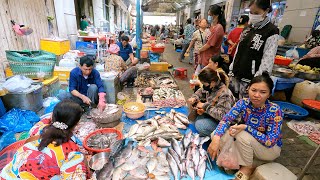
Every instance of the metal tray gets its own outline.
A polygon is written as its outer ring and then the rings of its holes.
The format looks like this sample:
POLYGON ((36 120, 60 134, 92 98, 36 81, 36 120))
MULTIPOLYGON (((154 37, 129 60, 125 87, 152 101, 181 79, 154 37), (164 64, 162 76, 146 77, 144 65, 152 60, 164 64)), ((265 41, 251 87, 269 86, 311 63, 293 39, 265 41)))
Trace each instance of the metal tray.
MULTIPOLYGON (((176 81, 173 77, 171 73, 169 72, 155 72, 145 71, 141 71, 143 72, 139 72, 138 75, 138 76, 142 74, 146 75, 147 76, 166 76, 170 78, 174 83, 174 86, 170 87, 167 88, 178 89, 179 89, 178 85, 176 81)), ((158 89, 162 87, 166 87, 164 86, 160 86, 156 84, 153 88, 152 86, 153 89, 158 89)), ((144 87, 137 87, 140 88, 145 88, 150 86, 146 86, 144 87)))

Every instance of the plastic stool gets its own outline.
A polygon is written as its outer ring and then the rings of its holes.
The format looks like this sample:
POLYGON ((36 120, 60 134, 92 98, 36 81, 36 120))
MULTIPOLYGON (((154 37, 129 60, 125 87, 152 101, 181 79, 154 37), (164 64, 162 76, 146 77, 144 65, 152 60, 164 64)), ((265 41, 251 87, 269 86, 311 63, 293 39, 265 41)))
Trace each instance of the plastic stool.
POLYGON ((174 76, 175 78, 179 78, 182 79, 187 78, 187 69, 185 68, 175 68, 173 71, 174 76))

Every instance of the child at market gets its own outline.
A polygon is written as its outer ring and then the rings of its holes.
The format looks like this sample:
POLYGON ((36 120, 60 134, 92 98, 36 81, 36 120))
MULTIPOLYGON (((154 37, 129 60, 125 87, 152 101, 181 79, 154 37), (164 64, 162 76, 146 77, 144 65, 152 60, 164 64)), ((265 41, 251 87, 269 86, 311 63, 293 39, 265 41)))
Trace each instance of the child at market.
POLYGON ((227 88, 226 83, 226 76, 221 72, 216 71, 209 68, 204 68, 199 75, 199 79, 203 86, 191 96, 188 100, 189 103, 194 106, 197 112, 197 116, 195 122, 195 126, 197 130, 201 136, 209 136, 215 129, 224 115, 229 111, 235 102, 235 99, 231 91, 227 88))
POLYGON ((277 104, 273 103, 268 100, 271 94, 274 85, 272 80, 266 71, 262 75, 254 77, 250 82, 248 92, 250 97, 239 100, 223 118, 220 122, 216 129, 212 134, 212 141, 208 148, 208 152, 211 156, 213 160, 217 155, 219 147, 222 149, 226 143, 227 139, 231 136, 235 138, 235 152, 240 168, 236 175, 236 179, 241 180, 248 180, 254 169, 256 167, 261 164, 261 161, 272 161, 279 157, 280 155, 282 143, 281 138, 282 136, 281 129, 283 118, 283 114, 280 108, 277 104), (231 125, 235 123, 239 124, 231 125))
POLYGON ((133 85, 134 79, 137 75, 137 67, 135 66, 128 67, 124 61, 121 56, 118 55, 118 54, 120 50, 119 46, 116 44, 111 44, 109 50, 108 50, 110 54, 108 57, 104 58, 105 64, 105 71, 107 72, 114 71, 118 73, 119 73, 120 81, 122 84, 126 82, 131 85, 133 85))
POLYGON ((85 156, 79 152, 79 149, 76 143, 71 140, 72 131, 79 121, 83 112, 83 110, 80 105, 69 100, 64 100, 56 105, 53 112, 51 124, 45 127, 42 132, 39 139, 27 143, 17 150, 12 161, 1 170, 0 179, 30 179, 30 177, 40 179, 51 179, 55 178, 60 179, 86 179, 87 168, 85 164, 85 156))

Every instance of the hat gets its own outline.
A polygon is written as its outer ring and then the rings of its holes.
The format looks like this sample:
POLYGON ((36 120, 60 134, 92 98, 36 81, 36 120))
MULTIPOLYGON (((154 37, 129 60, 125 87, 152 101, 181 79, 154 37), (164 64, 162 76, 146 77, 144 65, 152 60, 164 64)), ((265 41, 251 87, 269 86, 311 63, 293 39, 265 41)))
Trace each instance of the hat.
POLYGON ((120 50, 119 46, 116 44, 111 44, 108 50, 109 53, 113 54, 117 54, 120 50))

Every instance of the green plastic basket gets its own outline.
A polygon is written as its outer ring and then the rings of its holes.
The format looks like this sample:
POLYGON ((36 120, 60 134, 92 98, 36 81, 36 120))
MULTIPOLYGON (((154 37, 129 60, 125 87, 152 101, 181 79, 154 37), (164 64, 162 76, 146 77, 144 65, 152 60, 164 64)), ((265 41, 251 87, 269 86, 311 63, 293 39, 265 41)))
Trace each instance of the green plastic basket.
POLYGON ((30 78, 38 78, 37 73, 42 72, 45 74, 44 79, 52 78, 53 74, 54 68, 56 61, 56 55, 45 51, 6 51, 6 56, 9 63, 11 69, 14 75, 22 75, 26 76, 30 78))

